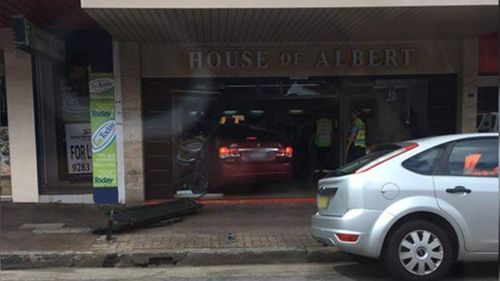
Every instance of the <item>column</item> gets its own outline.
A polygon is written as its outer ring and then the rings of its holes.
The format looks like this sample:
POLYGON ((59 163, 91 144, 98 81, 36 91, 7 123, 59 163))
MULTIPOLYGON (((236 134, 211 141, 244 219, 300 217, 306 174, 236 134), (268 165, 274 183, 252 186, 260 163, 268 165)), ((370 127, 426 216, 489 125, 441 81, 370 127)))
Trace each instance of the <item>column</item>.
POLYGON ((121 99, 123 134, 123 167, 125 191, 125 202, 128 204, 136 204, 144 202, 144 168, 143 151, 142 128, 142 114, 141 91, 140 68, 140 45, 136 42, 118 42, 118 57, 120 64, 120 81, 121 99))
POLYGON ((477 106, 477 92, 479 80, 478 71, 478 54, 479 48, 477 39, 473 38, 474 39, 465 39, 463 42, 461 69, 460 78, 460 95, 458 100, 459 104, 458 106, 459 116, 458 131, 464 133, 476 132, 477 106))
POLYGON ((14 46, 12 30, 6 28, 1 30, 2 48, 4 51, 6 82, 7 105, 9 125, 10 152, 11 170, 12 196, 14 202, 39 202, 37 160, 36 143, 34 101, 31 55, 23 51, 16 50, 14 46))

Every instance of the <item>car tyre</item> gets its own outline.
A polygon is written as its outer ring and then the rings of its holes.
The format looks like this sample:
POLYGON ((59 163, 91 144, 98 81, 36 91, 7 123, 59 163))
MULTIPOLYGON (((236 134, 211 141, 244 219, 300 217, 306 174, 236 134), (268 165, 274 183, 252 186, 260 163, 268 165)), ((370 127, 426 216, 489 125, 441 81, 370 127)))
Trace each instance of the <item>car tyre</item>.
POLYGON ((416 220, 406 222, 396 228, 390 235, 385 246, 383 261, 388 271, 398 280, 421 281, 426 281, 437 280, 445 275, 451 266, 453 261, 453 253, 451 240, 448 233, 435 223, 425 220, 416 220))

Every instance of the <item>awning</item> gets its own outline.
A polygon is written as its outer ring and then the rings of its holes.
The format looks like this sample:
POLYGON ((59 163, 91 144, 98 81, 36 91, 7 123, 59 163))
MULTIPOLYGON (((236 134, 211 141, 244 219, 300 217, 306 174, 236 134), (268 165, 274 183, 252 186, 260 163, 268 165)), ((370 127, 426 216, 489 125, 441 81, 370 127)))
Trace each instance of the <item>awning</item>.
POLYGON ((82 8, 88 8, 143 9, 225 9, 229 8, 236 9, 287 8, 345 8, 388 7, 417 7, 440 6, 467 6, 498 5, 498 2, 493 0, 443 0, 439 1, 431 0, 337 0, 334 1, 330 0, 275 0, 271 1, 267 0, 202 0, 185 0, 181 1, 177 0, 143 0, 139 1, 135 0, 82 0, 82 8))
MULTIPOLYGON (((82 0, 82 6, 91 17, 118 40, 146 42, 161 42, 185 44, 230 43, 245 43, 322 42, 327 43, 343 41, 417 40, 422 39, 451 39, 474 38, 497 30, 498 7, 487 1, 473 1, 482 5, 469 6, 465 5, 467 1, 453 1, 464 4, 452 6, 427 6, 417 5, 413 7, 402 6, 374 7, 279 8, 196 8, 195 2, 204 3, 204 7, 211 2, 230 2, 224 1, 111 1, 82 0), (192 9, 183 8, 182 4, 173 5, 174 2, 194 5, 192 9)), ((346 1, 300 1, 303 2, 338 2, 346 4, 346 1)), ((418 1, 391 1, 414 4, 418 1)), ((284 3, 276 0, 266 2, 284 3)), ((419 1, 425 3, 431 1, 419 1)), ((254 1, 261 3, 265 1, 254 1)))

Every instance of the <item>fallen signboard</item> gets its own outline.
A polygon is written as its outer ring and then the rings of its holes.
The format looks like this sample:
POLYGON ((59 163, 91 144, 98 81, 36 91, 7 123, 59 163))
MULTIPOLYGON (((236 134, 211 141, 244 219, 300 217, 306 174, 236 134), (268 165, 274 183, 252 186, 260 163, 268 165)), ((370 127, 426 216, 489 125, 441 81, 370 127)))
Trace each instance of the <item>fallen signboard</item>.
POLYGON ((150 205, 144 205, 125 208, 116 208, 110 210, 109 217, 108 226, 99 228, 93 230, 93 234, 108 234, 121 232, 136 228, 143 227, 168 221, 174 222, 178 218, 194 213, 203 206, 192 199, 184 198, 182 199, 177 199, 160 204, 150 205))

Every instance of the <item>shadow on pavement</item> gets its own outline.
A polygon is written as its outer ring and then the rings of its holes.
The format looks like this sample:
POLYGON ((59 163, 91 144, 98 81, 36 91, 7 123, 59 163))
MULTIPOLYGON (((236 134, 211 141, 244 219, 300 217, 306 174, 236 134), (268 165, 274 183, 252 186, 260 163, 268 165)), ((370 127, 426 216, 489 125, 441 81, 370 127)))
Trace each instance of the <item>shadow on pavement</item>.
POLYGON ((489 262, 487 263, 458 263, 453 266, 450 271, 448 275, 449 279, 457 280, 457 278, 463 278, 465 281, 469 278, 491 278, 497 281, 498 275, 498 263, 489 262))
MULTIPOLYGON (((463 280, 497 280, 498 276, 498 263, 488 262, 490 263, 458 263, 454 264, 444 280, 452 280, 456 281, 463 280)), ((395 280, 389 274, 381 263, 365 261, 361 263, 355 262, 356 263, 334 265, 334 269, 340 274, 352 280, 357 280, 361 281, 369 279, 378 280, 395 280)))

